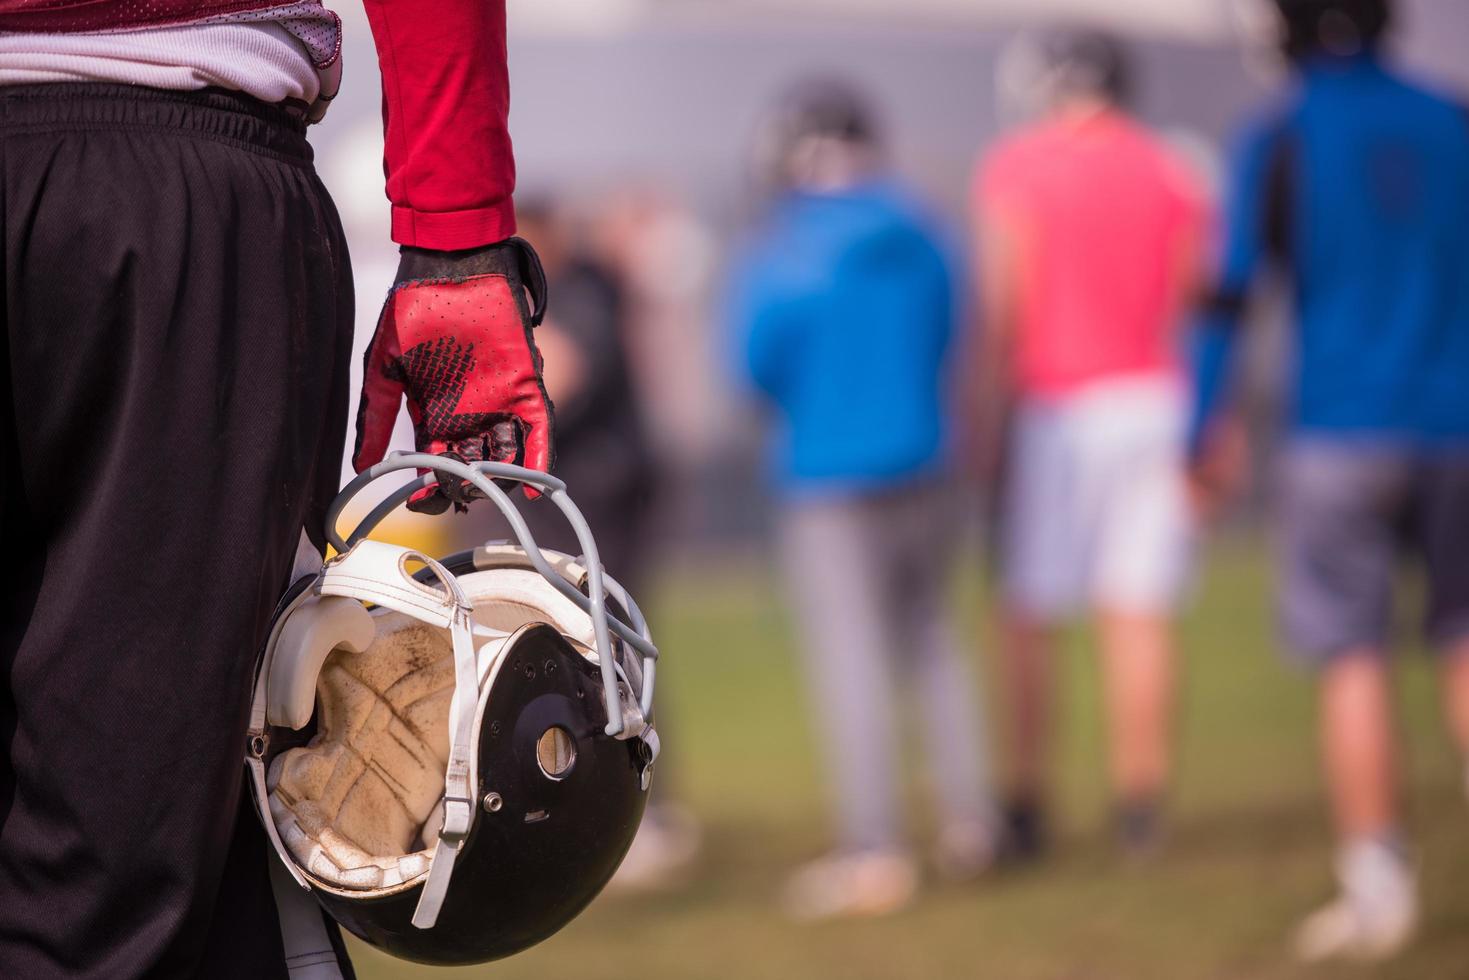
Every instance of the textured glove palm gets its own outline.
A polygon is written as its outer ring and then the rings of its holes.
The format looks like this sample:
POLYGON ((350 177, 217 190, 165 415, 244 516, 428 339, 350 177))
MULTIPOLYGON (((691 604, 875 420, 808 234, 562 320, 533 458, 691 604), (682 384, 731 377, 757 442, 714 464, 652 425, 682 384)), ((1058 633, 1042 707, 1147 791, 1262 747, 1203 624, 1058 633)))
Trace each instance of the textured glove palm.
MULTIPOLYGON (((456 456, 465 460, 511 462, 548 472, 552 462, 552 407, 540 376, 541 360, 531 332, 544 313, 545 279, 532 249, 518 238, 483 249, 450 253, 405 248, 395 285, 386 301, 366 356, 353 465, 359 472, 384 458, 401 402, 406 398, 418 451, 456 456), (535 307, 525 301, 528 288, 535 307)), ((409 503, 410 509, 433 514, 466 503, 473 494, 467 485, 444 485, 418 493, 409 503)))

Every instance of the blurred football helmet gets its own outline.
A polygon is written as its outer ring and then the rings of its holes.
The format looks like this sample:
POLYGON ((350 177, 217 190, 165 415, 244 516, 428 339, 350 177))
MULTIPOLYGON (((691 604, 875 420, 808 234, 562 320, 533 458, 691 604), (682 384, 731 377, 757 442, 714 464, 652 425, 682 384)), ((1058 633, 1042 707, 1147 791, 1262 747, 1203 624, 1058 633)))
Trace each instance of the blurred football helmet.
POLYGON ((590 530, 557 478, 518 467, 405 452, 369 468, 344 489, 329 510, 327 536, 337 553, 282 600, 257 669, 246 758, 260 816, 274 848, 295 879, 346 929, 389 954, 426 963, 465 964, 507 956, 550 936, 580 912, 611 878, 632 840, 644 808, 659 741, 651 724, 656 652, 637 604, 602 569, 590 530), (514 544, 491 544, 441 560, 367 537, 388 512, 440 477, 467 481, 499 506, 518 539, 514 544), (582 557, 540 550, 497 479, 533 485, 561 510, 576 532, 582 557), (335 526, 344 508, 366 485, 389 473, 412 468, 430 471, 382 501, 345 540, 335 526))
POLYGON ((785 91, 762 120, 755 134, 752 163, 757 182, 776 193, 794 189, 821 191, 843 186, 875 167, 880 157, 880 128, 874 110, 860 90, 839 78, 812 78, 800 82, 785 91))
POLYGON ((1119 105, 1127 103, 1132 94, 1133 67, 1128 51, 1119 38, 1099 30, 1076 28, 1059 28, 1045 31, 1020 33, 1003 47, 996 63, 995 87, 998 113, 1002 119, 1015 123, 1030 120, 1069 100, 1081 97, 1100 98, 1119 105))
POLYGON ((1396 15, 1397 0, 1231 0, 1229 7, 1237 33, 1243 42, 1247 68, 1269 83, 1277 83, 1292 63, 1320 55, 1351 56, 1378 44, 1393 27, 1396 15))
POLYGON ((1320 53, 1349 56, 1364 50, 1385 34, 1391 25, 1394 5, 1390 0, 1276 0, 1282 24, 1282 45, 1288 57, 1298 59, 1320 53))

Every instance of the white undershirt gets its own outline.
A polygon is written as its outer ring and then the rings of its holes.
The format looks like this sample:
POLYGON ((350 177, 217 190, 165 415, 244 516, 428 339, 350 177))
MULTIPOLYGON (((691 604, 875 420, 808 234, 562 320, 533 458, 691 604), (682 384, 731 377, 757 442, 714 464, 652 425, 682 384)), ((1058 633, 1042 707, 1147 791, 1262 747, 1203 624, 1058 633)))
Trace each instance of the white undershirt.
POLYGON ((295 20, 290 31, 280 20, 264 18, 136 30, 88 33, 0 33, 0 85, 60 82, 106 82, 140 85, 172 90, 195 90, 213 86, 240 91, 270 104, 292 98, 316 105, 320 111, 336 92, 340 77, 340 59, 336 57, 334 24, 324 25, 295 20), (308 48, 308 40, 317 43, 317 59, 308 48), (310 33, 303 40, 302 23, 310 33))

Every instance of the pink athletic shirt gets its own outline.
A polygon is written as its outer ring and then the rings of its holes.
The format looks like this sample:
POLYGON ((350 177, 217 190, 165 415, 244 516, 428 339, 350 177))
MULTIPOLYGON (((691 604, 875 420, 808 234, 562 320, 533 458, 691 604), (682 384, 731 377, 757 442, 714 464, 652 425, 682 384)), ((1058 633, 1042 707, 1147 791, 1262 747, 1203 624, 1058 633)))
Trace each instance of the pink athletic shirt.
POLYGON ((1015 380, 1021 394, 1048 397, 1067 395, 1088 382, 1125 375, 1175 375, 1178 370, 1175 337, 1183 297, 1180 278, 1192 271, 1184 264, 1198 247, 1208 215, 1207 194, 1189 167, 1149 131, 1116 110, 1090 116, 1050 120, 1009 136, 988 154, 977 169, 972 202, 983 220, 1000 223, 1016 247, 1015 380))

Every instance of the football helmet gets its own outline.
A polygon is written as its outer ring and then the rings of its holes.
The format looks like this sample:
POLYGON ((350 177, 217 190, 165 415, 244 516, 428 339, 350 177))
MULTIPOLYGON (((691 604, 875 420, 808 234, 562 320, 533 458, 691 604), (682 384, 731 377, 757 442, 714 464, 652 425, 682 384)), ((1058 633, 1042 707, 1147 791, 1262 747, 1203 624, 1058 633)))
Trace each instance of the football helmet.
POLYGON ((1355 55, 1376 43, 1391 28, 1395 4, 1389 0, 1276 0, 1282 24, 1282 41, 1286 56, 1298 60, 1322 53, 1343 56, 1355 55))
POLYGON ((1021 33, 1003 46, 995 65, 996 105, 1001 118, 1016 123, 1027 122, 1076 98, 1099 98, 1116 105, 1127 105, 1132 93, 1132 64, 1127 48, 1117 36, 1097 29, 1061 28, 1047 31, 1021 33))
POLYGON ((367 469, 346 487, 328 510, 327 537, 337 553, 283 598, 257 667, 246 756, 258 812, 275 850, 291 874, 345 929, 390 954, 429 964, 466 964, 507 956, 550 936, 577 915, 611 878, 633 838, 643 811, 659 743, 651 722, 657 652, 636 602, 602 569, 590 530, 559 479, 508 464, 474 463, 419 453, 398 453, 367 469), (500 507, 517 539, 441 559, 368 537, 388 513, 440 477, 466 481, 500 507), (569 520, 583 552, 579 558, 540 549, 498 480, 537 487, 569 520), (336 526, 342 511, 364 487, 386 474, 407 469, 428 471, 384 500, 344 539, 336 526))
POLYGON ((784 92, 755 133, 752 162, 756 179, 770 191, 781 193, 791 189, 822 190, 833 184, 847 183, 874 167, 880 158, 882 141, 877 115, 859 90, 838 78, 809 78, 784 92))

